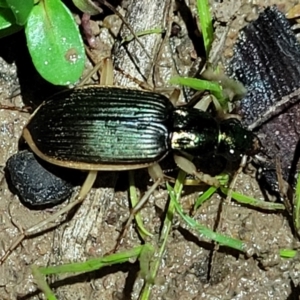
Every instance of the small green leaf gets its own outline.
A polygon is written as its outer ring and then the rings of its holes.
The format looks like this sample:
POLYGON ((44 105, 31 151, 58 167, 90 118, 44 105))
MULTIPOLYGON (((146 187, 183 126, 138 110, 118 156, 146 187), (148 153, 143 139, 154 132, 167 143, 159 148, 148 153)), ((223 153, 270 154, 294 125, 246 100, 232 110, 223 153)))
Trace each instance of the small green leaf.
POLYGON ((197 6, 200 24, 201 24, 201 28, 203 36, 206 53, 206 54, 208 58, 209 53, 213 40, 213 29, 212 20, 210 12, 210 8, 209 1, 207 0, 197 0, 197 6))
POLYGON ((16 32, 22 29, 22 27, 15 24, 15 19, 13 14, 11 10, 6 8, 0 8, 0 38, 7 36, 16 32))
POLYGON ((16 24, 21 25, 21 26, 25 24, 32 9, 34 4, 33 0, 21 0, 23 1, 17 0, 6 0, 8 6, 12 11, 15 17, 16 23, 16 24))
MULTIPOLYGON (((281 203, 268 202, 263 200, 256 199, 252 197, 247 196, 234 191, 232 191, 231 194, 232 198, 238 202, 239 203, 241 203, 253 206, 254 207, 258 207, 265 210, 285 210, 285 206, 281 203)), ((221 191, 226 195, 228 195, 228 191, 229 189, 224 187, 220 187, 221 191)))
POLYGON ((0 8, 0 30, 5 29, 9 27, 13 24, 15 23, 14 15, 13 14, 11 10, 6 8, 0 8))
POLYGON ((41 0, 32 10, 27 22, 25 29, 28 47, 30 53, 34 64, 36 68, 43 78, 52 83, 58 85, 67 85, 76 82, 82 74, 85 60, 84 46, 77 26, 70 12, 60 0, 41 0))
POLYGON ((296 250, 290 249, 280 249, 280 257, 285 258, 296 258, 294 257, 298 254, 296 250))
POLYGON ((193 78, 185 77, 172 77, 169 82, 172 84, 178 84, 191 87, 192 88, 198 90, 207 90, 211 92, 218 100, 223 99, 223 95, 222 88, 218 83, 210 81, 193 78))
POLYGON ((6 0, 0 0, 0 7, 5 8, 9 7, 8 6, 6 2, 6 0))
POLYGON ((93 1, 83 0, 73 0, 74 5, 80 10, 85 13, 86 13, 90 15, 95 15, 100 14, 101 8, 99 11, 99 7, 97 10, 97 5, 92 2, 93 1))
POLYGON ((194 210, 195 210, 202 205, 205 201, 209 200, 212 195, 216 192, 217 188, 215 187, 211 187, 205 191, 202 195, 198 197, 196 201, 194 206, 194 210))

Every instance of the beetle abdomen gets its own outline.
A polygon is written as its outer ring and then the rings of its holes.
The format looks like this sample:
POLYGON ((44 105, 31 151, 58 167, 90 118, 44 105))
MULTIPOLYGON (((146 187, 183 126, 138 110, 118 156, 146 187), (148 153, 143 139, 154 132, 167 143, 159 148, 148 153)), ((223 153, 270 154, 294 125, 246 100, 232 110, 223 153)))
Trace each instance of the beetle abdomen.
POLYGON ((160 160, 167 152, 169 148, 169 120, 170 112, 173 108, 168 99, 162 95, 154 93, 111 87, 90 86, 66 91, 58 94, 41 105, 28 123, 27 128, 36 147, 46 156, 61 161, 70 161, 94 164, 120 164, 147 163, 160 160))

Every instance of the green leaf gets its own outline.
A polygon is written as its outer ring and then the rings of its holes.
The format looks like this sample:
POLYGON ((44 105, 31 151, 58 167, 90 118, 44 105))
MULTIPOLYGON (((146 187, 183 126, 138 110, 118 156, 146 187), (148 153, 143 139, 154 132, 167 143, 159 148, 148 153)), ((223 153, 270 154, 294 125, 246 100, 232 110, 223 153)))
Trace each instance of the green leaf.
MULTIPOLYGON (((239 203, 241 203, 249 205, 260 208, 266 210, 285 210, 285 206, 281 203, 277 203, 256 199, 252 197, 247 196, 234 191, 231 191, 231 195, 233 199, 237 201, 239 203)), ((224 187, 220 187, 221 191, 226 195, 228 195, 228 193, 229 189, 224 187)))
POLYGON ((34 4, 33 0, 21 0, 23 1, 17 0, 6 0, 8 6, 12 11, 14 15, 16 22, 16 24, 21 25, 21 26, 25 24, 32 9, 34 4))
POLYGON ((172 77, 169 82, 172 84, 178 84, 191 87, 192 88, 198 90, 207 90, 211 92, 218 100, 224 98, 223 95, 222 88, 218 83, 210 81, 193 78, 185 77, 172 77))
POLYGON ((280 257, 285 258, 295 258, 295 256, 299 253, 295 250, 291 249, 280 249, 280 257))
POLYGON ((35 66, 42 77, 53 84, 60 85, 67 85, 76 82, 82 74, 85 60, 84 46, 77 26, 70 12, 60 0, 42 0, 33 8, 27 22, 25 29, 27 40, 28 48, 35 66))
POLYGON ((8 6, 6 2, 6 0, 0 0, 0 7, 7 8, 8 6))
POLYGON ((194 210, 195 210, 202 205, 205 201, 209 200, 210 197, 216 192, 217 188, 215 187, 211 187, 205 191, 202 195, 198 197, 196 203, 195 201, 194 210))
POLYGON ((250 245, 237 239, 217 233, 210 229, 211 228, 206 227, 199 223, 189 216, 183 213, 183 211, 177 199, 175 194, 169 184, 167 182, 167 189, 168 189, 171 200, 177 212, 180 216, 186 223, 189 226, 194 230, 196 230, 200 236, 201 236, 216 242, 220 244, 221 245, 230 247, 234 249, 236 249, 242 252, 244 252, 248 250, 250 245))
POLYGON ((90 15, 95 15, 100 14, 101 9, 97 9, 97 5, 92 2, 93 1, 83 0, 73 0, 74 5, 80 10, 85 13, 89 14, 90 15))
POLYGON ((206 54, 208 58, 209 53, 213 40, 213 33, 212 18, 211 18, 209 2, 208 0, 197 0, 197 6, 200 24, 201 24, 201 28, 203 36, 206 53, 206 54))
POLYGON ((22 29, 22 27, 15 24, 15 19, 13 14, 11 10, 6 8, 0 8, 0 38, 7 36, 16 32, 22 29))
POLYGON ((11 25, 15 23, 14 15, 13 14, 11 10, 7 8, 0 8, 0 30, 5 29, 11 26, 11 25))

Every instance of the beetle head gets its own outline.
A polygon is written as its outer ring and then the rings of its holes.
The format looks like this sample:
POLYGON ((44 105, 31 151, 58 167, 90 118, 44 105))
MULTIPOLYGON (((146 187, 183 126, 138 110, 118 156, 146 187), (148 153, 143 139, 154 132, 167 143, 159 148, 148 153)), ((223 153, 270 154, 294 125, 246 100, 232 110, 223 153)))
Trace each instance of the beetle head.
POLYGON ((220 126, 220 131, 219 144, 217 154, 224 156, 228 160, 235 161, 241 158, 245 154, 251 156, 259 152, 261 147, 260 142, 256 135, 250 131, 242 127, 242 124, 236 119, 232 118, 221 121, 220 126))

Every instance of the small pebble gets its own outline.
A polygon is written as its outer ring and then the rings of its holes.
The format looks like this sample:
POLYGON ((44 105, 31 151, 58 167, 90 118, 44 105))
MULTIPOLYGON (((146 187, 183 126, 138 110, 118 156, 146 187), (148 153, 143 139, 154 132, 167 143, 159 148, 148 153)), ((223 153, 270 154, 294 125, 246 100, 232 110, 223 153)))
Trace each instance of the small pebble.
POLYGON ((73 187, 70 183, 59 177, 61 172, 63 172, 62 168, 45 163, 36 158, 36 156, 31 152, 26 150, 18 153, 10 157, 7 162, 6 168, 9 173, 10 181, 12 187, 24 203, 31 206, 37 206, 54 205, 61 202, 71 195, 73 187))

